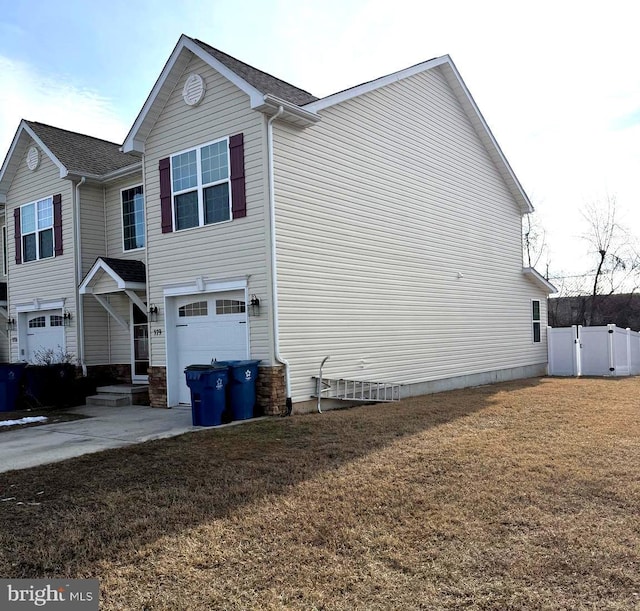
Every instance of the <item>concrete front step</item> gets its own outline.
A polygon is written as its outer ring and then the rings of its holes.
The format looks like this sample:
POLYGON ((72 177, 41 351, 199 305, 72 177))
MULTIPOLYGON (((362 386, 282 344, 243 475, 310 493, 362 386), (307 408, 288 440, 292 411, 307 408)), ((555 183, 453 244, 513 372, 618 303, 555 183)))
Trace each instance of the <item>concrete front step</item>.
POLYGON ((132 402, 130 396, 125 394, 115 394, 102 393, 95 395, 86 397, 86 406, 99 406, 114 407, 130 405, 132 402))
POLYGON ((149 396, 148 385, 117 384, 97 388, 97 394, 86 398, 86 405, 103 406, 143 405, 149 405, 149 396))
POLYGON ((148 394, 148 385, 144 384, 140 385, 122 384, 118 384, 116 385, 112 385, 100 387, 97 388, 97 393, 118 394, 124 394, 134 396, 148 394))

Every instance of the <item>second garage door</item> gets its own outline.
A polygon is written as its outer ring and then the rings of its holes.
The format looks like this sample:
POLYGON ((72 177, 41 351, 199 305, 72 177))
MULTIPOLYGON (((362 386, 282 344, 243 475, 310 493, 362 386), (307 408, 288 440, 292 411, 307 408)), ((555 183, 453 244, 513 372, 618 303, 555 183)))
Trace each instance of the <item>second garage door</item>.
POLYGON ((249 357, 248 350, 247 317, 244 291, 237 292, 193 295, 176 298, 176 327, 175 332, 177 369, 175 373, 179 378, 179 403, 190 403, 190 392, 185 381, 184 370, 186 366, 193 364, 208 364, 213 360, 226 360, 245 359, 249 357))

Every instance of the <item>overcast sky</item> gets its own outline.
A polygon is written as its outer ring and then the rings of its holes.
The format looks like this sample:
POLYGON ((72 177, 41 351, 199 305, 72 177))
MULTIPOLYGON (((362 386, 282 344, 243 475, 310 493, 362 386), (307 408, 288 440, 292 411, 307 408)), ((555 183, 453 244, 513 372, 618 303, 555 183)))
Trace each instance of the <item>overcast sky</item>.
POLYGON ((307 90, 320 97, 443 54, 450 54, 536 209, 549 237, 551 272, 578 272, 588 269, 587 246, 578 238, 584 231, 580 210, 584 203, 615 195, 625 222, 640 236, 640 2, 630 0, 602 2, 563 0, 530 2, 468 1, 437 2, 398 0, 325 0, 311 3, 298 0, 211 0, 204 2, 193 0, 111 0, 108 4, 77 0, 19 2, 0 0, 0 154, 3 158, 22 117, 118 142, 122 142, 181 33, 196 37, 244 61, 307 90))

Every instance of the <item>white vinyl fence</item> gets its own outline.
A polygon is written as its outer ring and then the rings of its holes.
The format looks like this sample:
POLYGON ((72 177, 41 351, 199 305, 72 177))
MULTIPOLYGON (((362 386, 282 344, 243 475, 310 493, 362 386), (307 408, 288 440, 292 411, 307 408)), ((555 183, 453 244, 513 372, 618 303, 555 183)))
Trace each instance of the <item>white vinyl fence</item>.
POLYGON ((612 324, 607 326, 591 327, 573 326, 569 328, 548 328, 549 375, 564 376, 627 376, 640 374, 640 333, 626 329, 621 329, 612 324))

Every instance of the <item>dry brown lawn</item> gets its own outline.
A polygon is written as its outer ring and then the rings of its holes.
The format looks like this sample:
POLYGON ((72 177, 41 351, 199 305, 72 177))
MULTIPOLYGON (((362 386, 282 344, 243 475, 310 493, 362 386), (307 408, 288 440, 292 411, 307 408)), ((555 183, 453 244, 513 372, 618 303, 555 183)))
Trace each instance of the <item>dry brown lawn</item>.
POLYGON ((623 379, 536 379, 426 396, 391 405, 377 405, 283 419, 273 419, 225 429, 208 430, 23 471, 0 474, 0 498, 17 498, 0 504, 0 577, 99 577, 104 610, 315 609, 639 609, 640 598, 640 378, 623 379))

